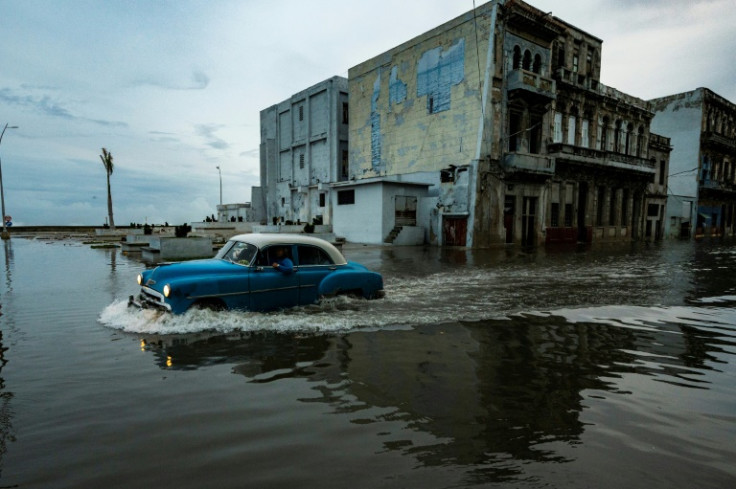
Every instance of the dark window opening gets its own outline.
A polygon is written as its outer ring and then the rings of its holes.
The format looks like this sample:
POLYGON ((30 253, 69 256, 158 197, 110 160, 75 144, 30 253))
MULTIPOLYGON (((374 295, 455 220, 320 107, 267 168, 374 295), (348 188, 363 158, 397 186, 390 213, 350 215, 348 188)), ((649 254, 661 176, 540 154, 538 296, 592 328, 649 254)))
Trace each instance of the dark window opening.
POLYGON ((509 115, 509 136, 508 136, 509 152, 515 152, 521 150, 522 122, 522 114, 519 112, 511 111, 509 115))
POLYGON ((612 190, 610 197, 609 206, 609 225, 615 225, 616 209, 616 191, 612 190))
POLYGON ((517 69, 521 68, 521 51, 519 46, 515 46, 514 48, 513 61, 513 69, 517 69))
POLYGON ((338 191, 337 200, 338 205, 351 205, 355 203, 355 194, 354 190, 344 190, 342 191, 338 191))
POLYGON ((343 103, 342 106, 342 123, 344 124, 348 124, 349 122, 349 116, 348 103, 343 103))
POLYGON ((455 168, 453 167, 448 168, 450 169, 444 169, 440 171, 440 179, 441 183, 450 183, 455 181, 455 168))
POLYGON ((341 169, 341 178, 346 179, 347 179, 349 175, 348 152, 347 150, 343 150, 342 152, 341 169))
POLYGON ((302 152, 299 156, 299 168, 302 169, 304 168, 305 160, 305 156, 302 152))
POLYGON ((660 185, 664 185, 665 181, 666 165, 665 159, 660 161, 659 176, 659 183, 660 185))
POLYGON ((531 70, 531 66, 532 62, 531 52, 527 49, 524 53, 523 62, 523 69, 526 70, 531 70))
POLYGON ((560 204, 558 203, 551 203, 551 207, 550 224, 551 227, 559 227, 559 216, 560 204))
POLYGON ((599 185, 598 190, 597 200, 596 225, 601 227, 603 224, 603 208, 605 193, 605 187, 599 185))
POLYGON ((648 204, 647 213, 648 217, 658 217, 659 215, 659 205, 657 204, 648 204))
POLYGON ((298 115, 299 121, 303 121, 304 115, 304 106, 302 105, 301 104, 298 108, 298 115))
POLYGON ((541 73, 541 65, 542 61, 541 60, 541 55, 537 54, 534 59, 534 63, 532 69, 533 72, 538 74, 541 73))
POLYGON ((325 207, 326 201, 326 194, 324 193, 320 193, 319 196, 319 207, 325 207))
POLYGON ((564 218, 564 223, 565 227, 572 227, 573 225, 573 204, 571 203, 566 203, 564 209, 564 213, 565 211, 564 218))

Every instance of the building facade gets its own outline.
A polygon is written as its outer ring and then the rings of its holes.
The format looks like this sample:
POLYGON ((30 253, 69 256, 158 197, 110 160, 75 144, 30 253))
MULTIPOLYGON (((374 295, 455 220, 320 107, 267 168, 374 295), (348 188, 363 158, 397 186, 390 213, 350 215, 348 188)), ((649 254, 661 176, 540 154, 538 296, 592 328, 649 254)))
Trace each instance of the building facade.
MULTIPOLYGON (((600 84, 602 40, 518 0, 494 0, 349 70, 349 180, 401 178, 428 185, 426 196, 417 200, 418 226, 424 227, 426 243, 481 247, 498 244, 534 245, 585 241, 627 241, 649 235, 655 238, 662 219, 648 219, 650 205, 661 206, 666 194, 652 188, 660 168, 650 155, 662 141, 649 133, 653 115, 648 102, 600 84)), ((359 203, 353 205, 381 205, 388 222, 381 226, 382 232, 396 227, 397 208, 405 199, 387 202, 359 203)), ((384 235, 371 241, 384 241, 384 235)))
POLYGON ((673 149, 670 160, 669 193, 665 223, 665 231, 668 236, 677 237, 732 236, 736 222, 734 212, 736 205, 736 105, 706 88, 699 88, 692 91, 655 99, 650 102, 655 114, 652 125, 657 131, 671 136, 673 149))
POLYGON ((262 110, 260 114, 261 143, 260 152, 261 200, 252 199, 266 209, 262 213, 268 224, 289 223, 305 223, 330 224, 332 220, 330 201, 330 183, 347 180, 348 136, 348 91, 347 80, 342 77, 333 77, 294 95, 287 100, 262 110))

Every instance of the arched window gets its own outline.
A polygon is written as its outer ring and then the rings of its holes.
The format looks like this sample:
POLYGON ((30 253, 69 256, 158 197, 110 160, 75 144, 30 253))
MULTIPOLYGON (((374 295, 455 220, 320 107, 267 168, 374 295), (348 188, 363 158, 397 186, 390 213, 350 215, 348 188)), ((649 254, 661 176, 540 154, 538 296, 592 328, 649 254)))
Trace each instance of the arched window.
POLYGON ((621 148, 622 121, 618 119, 615 124, 614 140, 614 144, 613 151, 619 153, 621 148))
POLYGON ((523 69, 528 70, 530 70, 532 61, 531 53, 528 49, 524 52, 523 63, 523 69))
POLYGON ((638 157, 642 157, 643 155, 643 151, 642 153, 644 141, 644 129, 641 125, 638 130, 638 132, 636 144, 636 156, 638 157))
POLYGON ((520 68, 521 66, 521 51, 520 46, 516 45, 513 50, 514 51, 513 58, 513 69, 515 70, 520 68))
POLYGON ((629 123, 627 127, 626 133, 625 136, 625 143, 624 154, 630 155, 628 154, 630 154, 632 139, 633 128, 633 124, 629 123))
POLYGON ((537 74, 541 73, 541 68, 542 62, 540 54, 536 54, 534 58, 533 70, 532 71, 537 74))
POLYGON ((608 151, 608 141, 609 119, 607 116, 603 118, 600 129, 600 151, 608 151))

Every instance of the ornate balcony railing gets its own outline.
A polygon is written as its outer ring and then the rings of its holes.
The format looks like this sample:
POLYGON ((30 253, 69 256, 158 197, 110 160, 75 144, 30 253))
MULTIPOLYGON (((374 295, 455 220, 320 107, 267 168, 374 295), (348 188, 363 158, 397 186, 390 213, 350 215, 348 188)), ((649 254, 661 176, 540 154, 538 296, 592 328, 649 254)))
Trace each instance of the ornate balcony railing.
POLYGON ((548 150, 551 156, 589 165, 604 167, 628 169, 639 172, 651 174, 655 173, 655 164, 651 161, 644 158, 618 153, 598 150, 560 143, 554 143, 548 146, 548 150))
POLYGON ((556 99, 556 84, 554 80, 533 72, 521 69, 515 69, 510 72, 507 77, 507 86, 509 92, 520 92, 528 93, 536 97, 542 97, 548 101, 556 99))

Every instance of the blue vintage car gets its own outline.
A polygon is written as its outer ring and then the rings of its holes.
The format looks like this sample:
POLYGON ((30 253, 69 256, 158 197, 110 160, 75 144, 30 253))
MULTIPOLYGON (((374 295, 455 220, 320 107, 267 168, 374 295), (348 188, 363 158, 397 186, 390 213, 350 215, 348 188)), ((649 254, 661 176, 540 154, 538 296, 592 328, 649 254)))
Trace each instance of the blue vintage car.
POLYGON ((234 237, 211 259, 165 264, 142 272, 137 279, 141 288, 137 299, 131 295, 128 305, 160 308, 176 314, 183 313, 192 307, 264 311, 315 303, 322 297, 346 294, 372 299, 384 296, 382 276, 357 263, 347 261, 337 248, 327 241, 306 235, 268 234, 242 234, 234 237))

